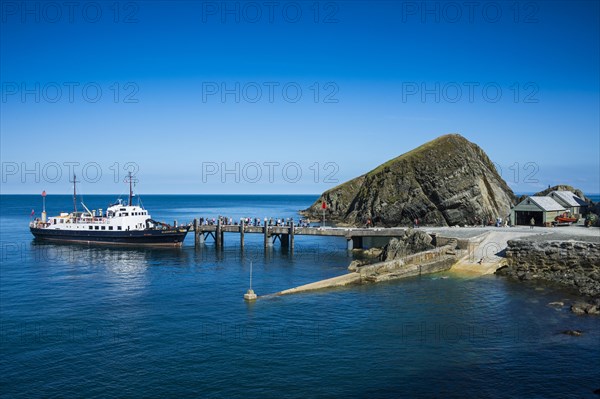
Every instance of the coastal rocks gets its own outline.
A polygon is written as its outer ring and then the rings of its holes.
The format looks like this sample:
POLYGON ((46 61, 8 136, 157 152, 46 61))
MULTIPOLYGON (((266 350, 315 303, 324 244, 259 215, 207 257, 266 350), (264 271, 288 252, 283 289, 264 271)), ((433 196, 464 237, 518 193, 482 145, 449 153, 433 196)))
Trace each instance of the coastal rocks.
POLYGON ((577 302, 573 304, 572 303, 570 310, 574 313, 580 315, 586 314, 595 315, 600 314, 600 310, 598 306, 596 304, 592 303, 581 302, 577 302))
POLYGON ((370 263, 369 262, 368 260, 355 260, 351 262, 347 269, 351 272, 356 272, 360 266, 363 266, 370 263))
POLYGON ((382 248, 374 247, 372 248, 370 248, 363 251, 363 256, 375 258, 379 258, 381 255, 383 251, 383 249, 382 248))
POLYGON ((380 257, 381 261, 385 261, 397 259, 420 252, 430 250, 434 248, 432 244, 433 239, 430 235, 423 231, 415 229, 408 229, 403 237, 399 238, 394 238, 390 240, 389 244, 384 247, 380 257))
POLYGON ((328 218, 340 223, 363 225, 369 220, 376 226, 412 225, 417 218, 420 224, 446 226, 476 224, 507 215, 515 198, 512 191, 498 173, 494 165, 481 148, 456 133, 440 137, 381 165, 368 173, 327 191, 308 209, 302 213, 308 217, 320 218, 322 201, 327 205, 328 218))

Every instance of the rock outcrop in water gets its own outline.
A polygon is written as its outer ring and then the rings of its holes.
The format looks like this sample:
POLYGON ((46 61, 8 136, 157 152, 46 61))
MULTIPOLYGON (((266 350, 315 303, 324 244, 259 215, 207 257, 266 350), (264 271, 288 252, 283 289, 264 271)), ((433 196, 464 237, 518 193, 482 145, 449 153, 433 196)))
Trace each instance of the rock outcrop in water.
POLYGON ((394 226, 401 225, 412 225, 415 218, 419 219, 420 224, 446 226, 474 224, 507 216, 516 197, 498 173, 493 164, 482 149, 459 135, 453 134, 440 137, 381 165, 374 170, 325 192, 311 207, 303 212, 307 217, 321 218, 321 202, 326 201, 328 218, 340 223, 363 226, 370 218, 374 225, 394 226))
POLYGON ((417 229, 408 229, 403 237, 399 238, 392 238, 387 246, 385 246, 380 256, 380 261, 387 261, 397 259, 420 252, 430 250, 436 248, 432 244, 432 237, 424 231, 417 229))

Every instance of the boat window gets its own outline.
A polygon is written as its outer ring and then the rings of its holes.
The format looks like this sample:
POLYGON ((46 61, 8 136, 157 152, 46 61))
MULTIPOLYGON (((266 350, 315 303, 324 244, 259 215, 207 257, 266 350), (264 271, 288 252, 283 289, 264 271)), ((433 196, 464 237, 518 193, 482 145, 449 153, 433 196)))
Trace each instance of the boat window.
POLYGON ((109 226, 109 230, 113 230, 113 226, 109 226))
POLYGON ((92 230, 93 228, 93 226, 89 226, 89 229, 92 230))
POLYGON ((124 213, 121 215, 125 216, 128 216, 128 213, 124 213))
POLYGON ((95 230, 98 230, 99 228, 99 226, 94 226, 95 230))
POLYGON ((118 230, 122 230, 122 227, 120 226, 117 227, 118 230))
POLYGON ((101 229, 104 230, 107 228, 104 226, 102 226, 101 229))

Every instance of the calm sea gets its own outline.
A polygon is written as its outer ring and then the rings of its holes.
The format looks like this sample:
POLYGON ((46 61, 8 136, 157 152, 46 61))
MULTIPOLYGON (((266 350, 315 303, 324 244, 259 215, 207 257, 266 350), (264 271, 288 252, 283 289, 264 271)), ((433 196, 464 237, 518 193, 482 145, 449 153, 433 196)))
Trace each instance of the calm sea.
MULTIPOLYGON (((571 301, 571 294, 551 288, 512 282, 501 277, 466 278, 451 274, 428 276, 385 283, 258 300, 254 305, 243 302, 252 261, 254 273, 253 288, 261 295, 344 273, 353 256, 345 250, 345 239, 297 237, 295 254, 291 255, 277 245, 265 254, 260 235, 247 235, 247 247, 242 253, 236 235, 225 235, 225 249, 217 252, 211 242, 195 250, 191 234, 181 249, 129 249, 71 245, 35 245, 27 228, 32 208, 40 215, 40 196, 0 196, 0 236, 0 396, 9 398, 56 397, 254 397, 258 398, 305 397, 457 397, 594 398, 593 390, 600 388, 600 318, 573 316, 566 307, 558 310, 547 305, 550 301, 571 301), (566 336, 559 332, 574 328, 585 332, 579 337, 566 336)), ((310 206, 316 196, 144 196, 142 201, 156 220, 187 222, 199 217, 297 217, 296 211, 310 206)), ((50 214, 70 210, 70 196, 48 196, 46 205, 50 214)), ((91 196, 84 198, 89 209, 105 208, 115 197, 91 196)))

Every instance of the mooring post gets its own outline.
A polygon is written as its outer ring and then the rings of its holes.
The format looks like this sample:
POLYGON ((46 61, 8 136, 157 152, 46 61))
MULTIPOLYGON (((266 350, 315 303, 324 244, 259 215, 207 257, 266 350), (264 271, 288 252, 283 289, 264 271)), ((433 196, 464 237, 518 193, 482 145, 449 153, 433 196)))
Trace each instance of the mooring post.
POLYGON ((239 228, 240 234, 240 245, 243 250, 244 246, 244 241, 245 225, 243 219, 241 219, 240 222, 240 230, 239 228))
POLYGON ((215 237, 216 248, 221 248, 223 244, 223 240, 222 225, 221 217, 219 216, 217 223, 217 225, 215 237))

